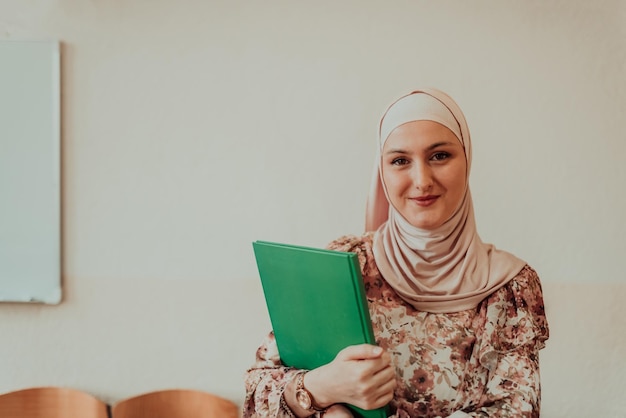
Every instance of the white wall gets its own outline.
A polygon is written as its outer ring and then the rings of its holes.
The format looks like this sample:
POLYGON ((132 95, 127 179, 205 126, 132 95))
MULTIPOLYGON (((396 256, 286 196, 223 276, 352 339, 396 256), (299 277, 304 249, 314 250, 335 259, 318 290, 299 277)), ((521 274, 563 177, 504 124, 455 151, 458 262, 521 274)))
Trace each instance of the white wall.
POLYGON ((612 1, 368 1, 266 2, 133 0, 124 2, 64 0, 23 2, 0 0, 0 39, 54 38, 63 41, 63 230, 64 302, 58 306, 4 304, 0 306, 0 392, 37 385, 66 385, 89 391, 111 402, 149 390, 183 386, 212 391, 240 402, 243 394, 242 376, 269 325, 249 243, 257 238, 320 246, 340 234, 361 232, 378 118, 390 101, 416 87, 436 86, 455 97, 467 115, 474 142, 472 187, 481 237, 528 260, 543 277, 553 336, 543 354, 544 416, 624 416, 626 408, 621 391, 626 373, 624 328, 626 280, 620 261, 626 249, 625 135, 621 125, 626 109, 626 2, 612 1))

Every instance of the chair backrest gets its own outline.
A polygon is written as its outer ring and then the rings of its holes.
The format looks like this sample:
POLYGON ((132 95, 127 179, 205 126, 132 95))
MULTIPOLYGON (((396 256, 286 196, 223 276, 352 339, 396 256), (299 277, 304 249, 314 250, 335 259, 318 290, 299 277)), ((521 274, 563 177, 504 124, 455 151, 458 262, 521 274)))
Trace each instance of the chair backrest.
POLYGON ((112 418, 237 418, 239 414, 237 405, 231 401, 209 393, 194 390, 172 389, 152 392, 123 400, 112 406, 112 418))
POLYGON ((15 391, 0 395, 0 417, 5 418, 108 418, 107 404, 87 393, 74 389, 55 387, 39 387, 15 391))

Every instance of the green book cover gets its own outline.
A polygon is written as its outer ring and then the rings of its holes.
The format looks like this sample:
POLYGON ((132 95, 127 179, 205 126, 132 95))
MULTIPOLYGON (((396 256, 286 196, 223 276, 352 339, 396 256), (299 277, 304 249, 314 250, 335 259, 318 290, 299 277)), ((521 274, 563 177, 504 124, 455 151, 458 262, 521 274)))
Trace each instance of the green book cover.
MULTIPOLYGON (((339 351, 348 346, 366 343, 376 344, 373 332, 362 278, 356 254, 261 241, 255 241, 253 246, 268 310, 281 359, 285 365, 301 369, 313 369, 331 362, 339 351)), ((348 405, 359 418, 387 418, 386 408, 367 411, 348 405)))

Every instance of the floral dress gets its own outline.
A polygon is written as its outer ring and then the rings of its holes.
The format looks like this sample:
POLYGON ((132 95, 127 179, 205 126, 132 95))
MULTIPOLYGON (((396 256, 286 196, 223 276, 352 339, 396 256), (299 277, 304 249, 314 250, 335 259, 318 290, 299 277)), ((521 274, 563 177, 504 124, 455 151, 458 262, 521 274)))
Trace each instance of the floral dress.
MULTIPOLYGON (((329 243, 328 249, 357 253, 360 264, 376 341, 390 354, 396 370, 397 382, 394 398, 389 405, 393 418, 441 417, 519 417, 538 417, 540 409, 539 351, 548 339, 548 330, 540 281, 535 271, 528 264, 506 285, 485 298, 476 308, 454 313, 433 313, 418 311, 401 299, 382 277, 376 265, 372 250, 372 233, 361 237, 347 236, 329 243)), ((243 407, 243 418, 278 418, 294 416, 281 399, 284 388, 297 371, 282 364, 272 332, 256 352, 256 361, 245 375, 246 396, 243 407)))

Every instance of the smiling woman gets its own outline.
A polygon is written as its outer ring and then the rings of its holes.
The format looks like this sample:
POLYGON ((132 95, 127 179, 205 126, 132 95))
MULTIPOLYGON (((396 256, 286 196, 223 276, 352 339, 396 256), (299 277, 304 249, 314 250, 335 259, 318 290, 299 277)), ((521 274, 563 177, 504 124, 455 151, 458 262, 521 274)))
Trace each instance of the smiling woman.
POLYGON ((366 233, 360 237, 346 236, 332 242, 328 249, 357 253, 365 286, 377 347, 363 345, 346 347, 329 363, 313 370, 295 370, 282 364, 272 332, 257 353, 257 363, 249 370, 246 382, 247 394, 243 417, 307 417, 312 415, 337 418, 353 416, 342 404, 351 404, 366 410, 379 408, 388 403, 394 418, 440 417, 538 417, 540 410, 539 351, 549 336, 541 286, 536 272, 522 260, 481 241, 476 228, 468 178, 471 165, 471 141, 465 117, 456 103, 442 91, 430 89, 417 91, 402 97, 391 105, 381 120, 377 163, 366 215, 366 233), (298 402, 298 393, 306 393, 307 403, 298 402))
POLYGON ((460 206, 467 186, 466 161, 463 146, 451 130, 437 122, 422 120, 409 122, 394 129, 385 142, 381 167, 382 178, 391 204, 410 223, 417 228, 430 229, 437 228, 447 221, 460 206))

